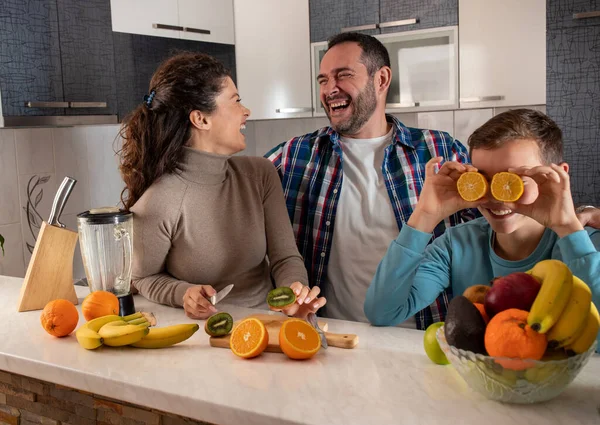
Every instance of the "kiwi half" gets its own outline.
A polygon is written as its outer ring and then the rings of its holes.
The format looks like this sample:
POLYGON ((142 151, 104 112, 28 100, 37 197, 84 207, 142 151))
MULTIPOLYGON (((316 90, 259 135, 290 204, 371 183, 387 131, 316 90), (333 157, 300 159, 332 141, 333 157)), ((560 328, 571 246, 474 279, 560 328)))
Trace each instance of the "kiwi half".
POLYGON ((232 316, 228 313, 224 312, 220 312, 211 316, 206 320, 205 325, 205 332, 209 335, 214 337, 218 337, 228 335, 231 331, 233 327, 233 320, 232 316))
POLYGON ((296 301, 296 297, 292 289, 288 287, 281 287, 270 290, 267 296, 267 302, 269 306, 279 308, 283 308, 288 306, 292 304, 296 301))

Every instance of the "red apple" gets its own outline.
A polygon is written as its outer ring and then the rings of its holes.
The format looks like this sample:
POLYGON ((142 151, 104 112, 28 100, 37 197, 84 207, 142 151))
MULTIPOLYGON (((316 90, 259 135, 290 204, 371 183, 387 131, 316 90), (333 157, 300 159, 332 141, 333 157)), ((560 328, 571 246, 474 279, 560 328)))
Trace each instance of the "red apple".
POLYGON ((490 319, 496 314, 502 311, 513 308, 521 310, 529 311, 541 287, 540 282, 532 276, 523 272, 516 272, 493 280, 492 286, 485 296, 484 305, 486 311, 490 319))

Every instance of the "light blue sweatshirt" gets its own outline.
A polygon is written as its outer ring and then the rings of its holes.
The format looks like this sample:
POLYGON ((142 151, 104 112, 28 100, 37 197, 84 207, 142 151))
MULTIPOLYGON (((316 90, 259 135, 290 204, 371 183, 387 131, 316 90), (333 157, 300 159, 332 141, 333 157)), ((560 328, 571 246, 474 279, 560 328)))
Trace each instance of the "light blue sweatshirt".
POLYGON ((461 295, 467 287, 478 284, 489 284, 493 278, 531 269, 538 262, 545 259, 557 259, 565 262, 572 272, 591 287, 593 303, 600 309, 600 230, 587 228, 560 239, 551 229, 546 229, 535 251, 525 259, 518 261, 510 261, 500 258, 491 247, 492 228, 484 217, 447 229, 444 234, 429 244, 432 234, 419 231, 405 224, 396 240, 391 243, 368 289, 364 306, 365 315, 373 325, 390 326, 401 323, 435 301, 438 295, 451 285, 453 295, 461 295))

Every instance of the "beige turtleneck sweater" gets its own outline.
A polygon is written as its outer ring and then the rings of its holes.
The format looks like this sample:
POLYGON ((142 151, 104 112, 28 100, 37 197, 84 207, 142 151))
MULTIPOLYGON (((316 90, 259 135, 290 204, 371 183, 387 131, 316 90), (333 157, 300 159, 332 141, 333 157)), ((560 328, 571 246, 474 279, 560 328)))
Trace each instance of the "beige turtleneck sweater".
POLYGON ((266 307, 266 295, 272 287, 271 275, 276 286, 288 285, 296 281, 308 285, 307 271, 297 248, 286 208, 280 180, 272 163, 263 157, 227 156, 212 154, 185 147, 186 155, 183 172, 165 175, 148 189, 130 210, 134 213, 134 247, 132 281, 134 286, 146 299, 159 303, 181 308, 185 291, 196 284, 212 285, 217 292, 230 283, 236 284, 224 302, 247 307, 266 307))

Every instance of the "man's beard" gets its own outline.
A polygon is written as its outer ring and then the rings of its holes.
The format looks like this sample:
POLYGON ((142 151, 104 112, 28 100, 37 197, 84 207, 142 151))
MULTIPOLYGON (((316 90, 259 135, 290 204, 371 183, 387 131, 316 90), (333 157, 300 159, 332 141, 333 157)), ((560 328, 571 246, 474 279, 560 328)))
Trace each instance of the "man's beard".
POLYGON ((359 94, 356 99, 352 101, 350 106, 354 107, 354 112, 346 121, 335 124, 331 123, 331 117, 329 113, 329 108, 327 105, 325 108, 326 113, 330 121, 332 128, 341 135, 352 135, 358 133, 358 132, 372 116, 376 108, 377 101, 373 81, 369 81, 363 90, 359 94))

